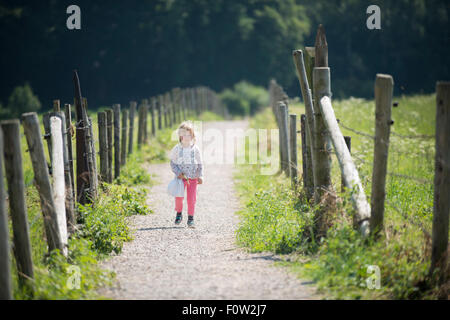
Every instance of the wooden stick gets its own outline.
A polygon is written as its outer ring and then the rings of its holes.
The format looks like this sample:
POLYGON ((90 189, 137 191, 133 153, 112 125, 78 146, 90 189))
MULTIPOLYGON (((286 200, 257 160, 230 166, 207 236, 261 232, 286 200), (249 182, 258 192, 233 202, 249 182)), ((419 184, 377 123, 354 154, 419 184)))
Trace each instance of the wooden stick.
POLYGON ((450 82, 437 82, 436 87, 436 102, 437 106, 436 113, 436 143, 435 166, 434 189, 434 202, 433 215, 432 238, 432 248, 431 267, 430 272, 433 273, 438 267, 439 271, 439 282, 442 284, 448 280, 448 261, 448 237, 449 227, 450 201, 449 197, 450 193, 450 102, 450 82))
POLYGON ((389 142, 391 119, 391 114, 393 87, 393 78, 389 75, 377 74, 375 84, 375 102, 376 106, 375 121, 374 159, 372 177, 371 206, 370 227, 371 233, 376 234, 383 228, 384 209, 385 195, 386 195, 385 188, 389 147, 389 142))
POLYGON ((22 155, 20 141, 20 125, 19 120, 6 120, 1 122, 1 127, 3 131, 4 145, 4 155, 5 169, 8 187, 9 204, 13 230, 13 236, 14 252, 19 279, 19 285, 32 293, 32 286, 29 280, 34 278, 33 265, 31 249, 25 192, 24 180, 22 164, 22 155))
POLYGON ((0 132, 0 300, 11 300, 12 298, 11 272, 10 261, 9 226, 8 228, 8 214, 6 208, 6 198, 4 185, 3 166, 3 134, 1 129, 0 132))

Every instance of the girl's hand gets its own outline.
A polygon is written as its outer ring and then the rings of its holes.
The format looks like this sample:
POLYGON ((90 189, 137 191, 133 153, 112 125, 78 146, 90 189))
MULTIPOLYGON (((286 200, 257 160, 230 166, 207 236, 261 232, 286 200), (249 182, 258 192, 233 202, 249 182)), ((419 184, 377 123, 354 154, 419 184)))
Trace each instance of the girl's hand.
POLYGON ((184 179, 185 177, 183 173, 180 173, 177 178, 180 179, 184 179))
POLYGON ((198 184, 202 184, 203 183, 203 179, 202 178, 198 178, 198 184))

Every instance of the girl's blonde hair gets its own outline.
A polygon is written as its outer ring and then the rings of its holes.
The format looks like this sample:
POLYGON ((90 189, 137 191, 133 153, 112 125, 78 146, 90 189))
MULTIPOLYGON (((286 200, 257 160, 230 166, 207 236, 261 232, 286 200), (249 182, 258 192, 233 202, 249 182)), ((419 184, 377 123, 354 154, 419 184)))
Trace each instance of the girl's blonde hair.
POLYGON ((182 129, 190 132, 192 136, 193 142, 194 144, 195 142, 195 134, 193 126, 191 121, 183 121, 178 128, 179 142, 181 142, 181 136, 180 134, 182 129))

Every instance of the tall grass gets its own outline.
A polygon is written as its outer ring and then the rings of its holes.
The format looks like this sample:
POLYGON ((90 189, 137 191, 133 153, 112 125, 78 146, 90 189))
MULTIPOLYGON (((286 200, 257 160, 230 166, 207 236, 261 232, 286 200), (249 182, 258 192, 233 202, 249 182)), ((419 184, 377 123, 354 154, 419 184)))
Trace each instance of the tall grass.
MULTIPOLYGON (((320 292, 331 298, 358 299, 388 298, 397 299, 423 299, 447 296, 445 286, 438 288, 428 275, 430 260, 430 239, 433 205, 434 139, 422 138, 406 138, 398 136, 434 135, 435 121, 435 95, 398 96, 399 107, 392 110, 393 125, 388 163, 389 173, 386 184, 386 203, 384 229, 379 240, 364 240, 351 226, 353 211, 348 193, 340 193, 340 172, 336 158, 332 156, 332 181, 338 200, 334 209, 330 214, 332 223, 325 238, 315 240, 311 227, 314 217, 314 209, 306 203, 301 193, 293 193, 285 176, 258 176, 258 166, 241 166, 237 172, 238 189, 245 207, 241 212, 242 219, 237 234, 238 243, 254 251, 268 250, 280 253, 292 253, 294 262, 285 263, 298 272, 299 276, 313 279, 320 292), (380 268, 381 288, 370 290, 367 284, 369 278, 368 265, 380 268)), ((374 101, 353 98, 332 102, 336 116, 345 126, 374 136, 374 101)), ((361 177, 366 194, 370 202, 373 154, 373 140, 341 127, 343 134, 352 136, 352 155, 361 177)), ((267 108, 252 118, 251 126, 255 128, 272 128, 276 126, 271 110, 267 108)), ((302 104, 295 103, 290 106, 290 113, 300 114, 305 112, 302 104)), ((301 155, 300 142, 297 153, 301 155)))

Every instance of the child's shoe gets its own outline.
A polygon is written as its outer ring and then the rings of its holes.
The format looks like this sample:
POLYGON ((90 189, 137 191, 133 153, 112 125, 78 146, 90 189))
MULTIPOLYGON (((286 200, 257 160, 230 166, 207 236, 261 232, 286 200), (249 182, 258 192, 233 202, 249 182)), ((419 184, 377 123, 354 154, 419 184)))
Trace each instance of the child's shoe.
POLYGON ((182 220, 182 214, 181 212, 177 212, 176 218, 175 220, 175 224, 180 224, 182 220))
POLYGON ((188 227, 190 227, 194 228, 195 226, 193 216, 188 216, 188 220, 187 223, 188 227))

